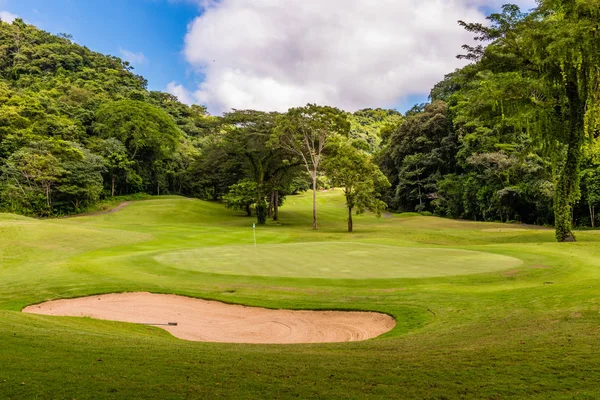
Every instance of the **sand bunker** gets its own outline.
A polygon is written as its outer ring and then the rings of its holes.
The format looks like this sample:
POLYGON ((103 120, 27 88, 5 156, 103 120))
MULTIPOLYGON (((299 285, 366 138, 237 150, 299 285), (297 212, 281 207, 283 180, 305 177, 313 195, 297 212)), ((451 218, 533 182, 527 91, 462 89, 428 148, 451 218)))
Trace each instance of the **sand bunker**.
POLYGON ((177 338, 194 341, 232 343, 278 344, 362 341, 376 337, 391 330, 397 324, 393 318, 385 314, 369 312, 307 311, 273 310, 235 305, 171 295, 164 295, 145 293, 126 293, 94 296, 74 299, 57 300, 27 307, 22 311, 28 313, 59 316, 89 317, 98 319, 154 325, 166 330, 177 338), (168 326, 169 323, 177 323, 177 326, 168 326))

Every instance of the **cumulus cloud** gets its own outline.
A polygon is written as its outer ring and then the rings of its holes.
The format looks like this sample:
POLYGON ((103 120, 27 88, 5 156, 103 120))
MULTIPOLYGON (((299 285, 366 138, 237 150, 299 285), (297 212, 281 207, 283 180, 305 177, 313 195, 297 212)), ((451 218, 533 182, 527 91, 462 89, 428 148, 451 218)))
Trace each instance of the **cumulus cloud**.
POLYGON ((184 86, 175 82, 170 82, 166 88, 166 92, 171 94, 177 97, 180 102, 190 105, 196 102, 194 95, 187 90, 184 86))
MULTIPOLYGON (((195 93, 186 92, 184 88, 174 83, 171 88, 185 98, 208 105, 210 112, 218 113, 232 109, 284 110, 311 102, 336 106, 348 110, 370 107, 392 107, 410 95, 427 94, 433 85, 465 62, 455 59, 462 45, 472 40, 472 35, 458 26, 457 20, 484 21, 485 15, 480 7, 498 8, 504 0, 207 0, 198 0, 204 12, 190 24, 185 40, 184 54, 188 62, 205 77, 195 93)), ((536 0, 520 0, 524 8, 534 7, 536 0)))
POLYGON ((12 23, 18 16, 14 14, 7 11, 0 11, 0 20, 4 21, 2 22, 12 23))
POLYGON ((122 48, 119 49, 122 59, 131 63, 132 64, 144 64, 147 60, 144 54, 141 52, 136 53, 122 48))

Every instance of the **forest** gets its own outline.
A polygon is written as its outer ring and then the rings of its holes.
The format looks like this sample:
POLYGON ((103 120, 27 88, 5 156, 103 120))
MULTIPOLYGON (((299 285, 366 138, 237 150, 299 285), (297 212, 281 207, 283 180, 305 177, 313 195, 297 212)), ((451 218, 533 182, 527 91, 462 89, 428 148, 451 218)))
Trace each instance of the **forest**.
MULTIPOLYGON (((114 56, 102 55, 75 43, 69 34, 52 35, 18 19, 11 24, 0 22, 0 211, 39 217, 58 216, 88 211, 106 198, 144 193, 152 195, 173 194, 223 202, 227 207, 254 216, 259 224, 279 217, 278 211, 288 195, 311 189, 343 188, 348 212, 348 231, 353 229, 352 214, 370 211, 418 212, 452 218, 485 221, 507 221, 556 226, 558 241, 574 241, 573 227, 595 227, 599 222, 596 210, 600 204, 600 150, 596 117, 599 107, 600 47, 598 2, 546 0, 527 14, 514 5, 504 5, 502 12, 488 16, 489 24, 458 22, 474 35, 478 45, 465 45, 459 58, 469 61, 465 67, 450 73, 430 91, 430 103, 417 105, 403 115, 396 110, 366 109, 351 113, 330 106, 310 104, 281 113, 234 109, 221 116, 210 116, 204 106, 183 104, 171 94, 147 90, 147 80, 135 74, 130 64, 114 56)), ((312 227, 319 228, 315 199, 312 227)))

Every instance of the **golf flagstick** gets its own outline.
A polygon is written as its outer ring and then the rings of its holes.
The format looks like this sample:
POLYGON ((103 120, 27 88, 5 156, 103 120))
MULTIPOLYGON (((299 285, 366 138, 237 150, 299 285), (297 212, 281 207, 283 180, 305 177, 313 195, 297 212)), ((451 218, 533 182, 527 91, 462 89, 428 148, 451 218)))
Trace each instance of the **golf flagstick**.
POLYGON ((256 225, 257 224, 253 223, 253 228, 254 244, 255 248, 257 247, 256 236, 256 225))

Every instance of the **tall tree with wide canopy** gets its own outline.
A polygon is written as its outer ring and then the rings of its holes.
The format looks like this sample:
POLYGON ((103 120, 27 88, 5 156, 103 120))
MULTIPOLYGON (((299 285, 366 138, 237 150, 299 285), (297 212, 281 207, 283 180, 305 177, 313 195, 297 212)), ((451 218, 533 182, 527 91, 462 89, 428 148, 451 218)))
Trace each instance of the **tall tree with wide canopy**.
POLYGON ((318 229, 317 212, 317 181, 325 147, 328 140, 335 135, 348 136, 350 125, 345 114, 337 108, 309 104, 305 107, 293 108, 279 118, 274 138, 280 147, 300 157, 311 179, 313 194, 313 229, 318 229))
POLYGON ((455 158, 457 145, 457 136, 452 126, 447 105, 444 101, 434 101, 421 111, 407 116, 401 125, 391 134, 387 144, 378 156, 378 162, 381 168, 395 188, 389 197, 390 206, 395 210, 410 211, 424 211, 426 206, 437 193, 437 182, 445 174, 455 172, 456 166, 455 158))
POLYGON ((147 180, 153 179, 157 185, 157 193, 160 189, 154 167, 155 163, 171 156, 176 149, 181 132, 169 114, 161 109, 146 103, 134 100, 123 100, 101 104, 96 114, 96 121, 93 128, 101 137, 118 139, 127 149, 129 158, 137 163, 138 173, 147 180))
POLYGON ((287 173, 293 171, 301 165, 298 156, 284 150, 271 141, 272 136, 276 126, 279 114, 273 112, 269 113, 252 110, 235 110, 224 115, 223 120, 225 133, 223 140, 224 148, 230 158, 237 159, 244 168, 248 180, 254 182, 257 220, 258 224, 265 224, 268 212, 267 204, 265 199, 268 195, 276 203, 272 205, 277 209, 279 205, 279 191, 283 178, 291 176, 287 173))
POLYGON ((388 207, 385 202, 381 200, 381 193, 390 186, 389 181, 373 161, 370 155, 355 147, 350 141, 340 137, 335 137, 327 146, 327 156, 324 161, 324 168, 333 185, 343 189, 348 213, 348 232, 353 232, 353 210, 358 214, 364 213, 368 209, 378 216, 388 207))
POLYGON ((483 92, 488 88, 487 95, 496 102, 503 119, 509 120, 518 128, 524 129, 565 154, 559 173, 555 195, 555 220, 557 241, 563 242, 576 240, 572 230, 572 216, 573 204, 579 199, 580 167, 582 151, 586 137, 596 130, 600 108, 600 72, 597 67, 600 63, 600 0, 539 0, 538 5, 529 15, 522 14, 517 6, 505 4, 502 14, 491 14, 492 27, 462 23, 466 29, 477 34, 477 40, 492 42, 487 48, 466 46, 466 58, 478 61, 487 72, 485 76, 480 75, 483 92))

